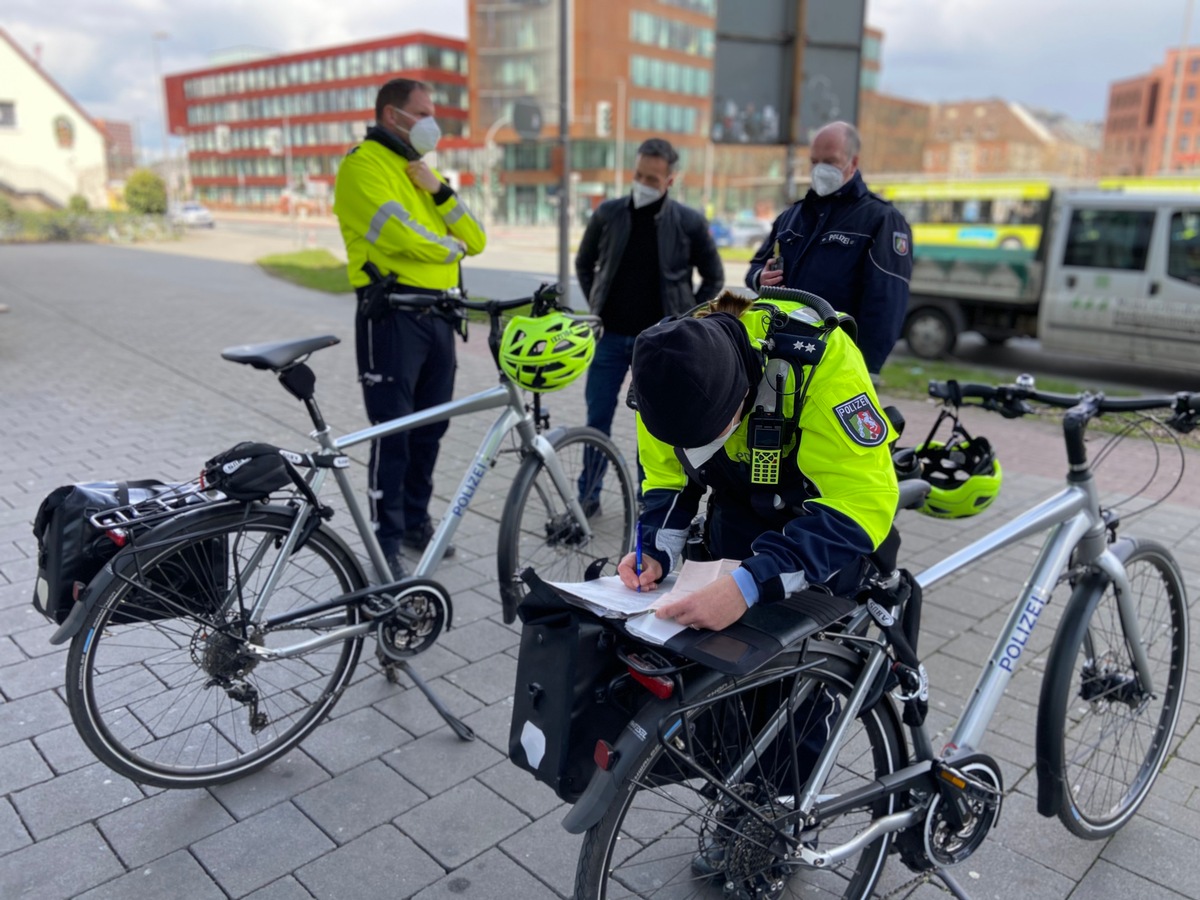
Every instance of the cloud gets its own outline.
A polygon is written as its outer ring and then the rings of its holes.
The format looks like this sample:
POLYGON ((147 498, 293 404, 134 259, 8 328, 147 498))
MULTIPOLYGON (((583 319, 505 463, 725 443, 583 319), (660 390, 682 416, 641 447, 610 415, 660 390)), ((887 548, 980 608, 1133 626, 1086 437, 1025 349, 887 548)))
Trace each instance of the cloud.
POLYGON ((93 116, 137 122, 142 146, 156 153, 160 142, 160 99, 155 77, 155 44, 160 56, 160 68, 163 75, 206 67, 213 53, 237 47, 251 47, 272 52, 285 53, 416 31, 465 37, 465 0, 358 0, 353 4, 337 4, 322 0, 173 0, 67 0, 54 4, 38 0, 6 0, 3 26, 30 56, 40 44, 41 67, 93 116), (157 42, 152 36, 161 31, 169 36, 157 42))
MULTIPOLYGON (((1110 83, 1149 71, 1164 61, 1166 51, 1181 42, 1186 0, 1132 4, 1124 0, 868 0, 867 22, 884 30, 881 89, 887 93, 927 101, 999 97, 1065 113, 1077 119, 1103 120, 1110 83)), ((1190 32, 1194 41, 1200 23, 1195 19, 1190 32)))

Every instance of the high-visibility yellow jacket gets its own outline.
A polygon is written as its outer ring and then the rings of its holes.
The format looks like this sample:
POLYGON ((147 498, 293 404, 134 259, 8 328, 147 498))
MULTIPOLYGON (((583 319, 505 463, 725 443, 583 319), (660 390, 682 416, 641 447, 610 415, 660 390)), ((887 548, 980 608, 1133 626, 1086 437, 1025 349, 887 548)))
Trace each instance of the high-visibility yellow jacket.
MULTIPOLYGON (((782 450, 779 485, 769 491, 769 514, 754 506, 748 418, 742 420, 722 448, 690 476, 675 449, 651 436, 638 416, 637 429, 639 459, 644 471, 642 526, 645 552, 658 560, 666 572, 683 547, 687 530, 706 488, 713 490, 709 530, 719 541, 712 549, 727 555, 719 540, 722 529, 754 533, 752 555, 742 562, 759 587, 761 597, 770 601, 810 583, 822 583, 877 548, 890 531, 898 500, 897 480, 888 445, 895 437, 881 408, 861 354, 848 333, 838 327, 826 336, 823 358, 814 366, 798 366, 787 373, 782 415, 799 426, 782 450), (799 417, 794 419, 798 368, 809 381, 799 417)), ((772 307, 790 313, 803 307, 795 303, 761 300, 739 317, 754 346, 766 337, 772 307)), ((774 396, 764 378, 758 397, 774 396)))
POLYGON ((486 237, 483 227, 448 185, 433 195, 413 183, 407 173, 407 160, 388 145, 395 139, 372 128, 367 139, 351 151, 340 165, 336 179, 334 208, 347 250, 349 280, 354 287, 366 286, 370 279, 361 269, 366 262, 373 262, 383 274, 396 273, 399 284, 428 289, 445 289, 459 285, 458 262, 466 255, 476 255, 485 249, 486 237))

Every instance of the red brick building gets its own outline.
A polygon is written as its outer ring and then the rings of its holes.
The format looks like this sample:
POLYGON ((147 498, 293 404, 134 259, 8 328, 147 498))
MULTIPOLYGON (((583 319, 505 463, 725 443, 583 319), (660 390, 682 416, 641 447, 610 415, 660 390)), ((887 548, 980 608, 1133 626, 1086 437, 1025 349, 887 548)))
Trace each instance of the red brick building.
MULTIPOLYGON (((466 42, 428 33, 411 33, 304 52, 264 56, 173 75, 164 79, 169 131, 186 139, 191 190, 195 197, 216 206, 285 208, 291 198, 323 203, 329 196, 340 160, 374 121, 374 101, 380 85, 394 77, 410 77, 429 83, 445 138, 435 161, 443 171, 469 167, 462 151, 470 146, 466 42)), ((471 183, 470 171, 462 172, 460 184, 471 183)))
POLYGON ((1185 49, 1182 55, 1178 49, 1168 50, 1163 64, 1142 75, 1112 83, 1110 87, 1104 134, 1102 170, 1104 175, 1129 176, 1192 173, 1200 170, 1200 46, 1185 49))

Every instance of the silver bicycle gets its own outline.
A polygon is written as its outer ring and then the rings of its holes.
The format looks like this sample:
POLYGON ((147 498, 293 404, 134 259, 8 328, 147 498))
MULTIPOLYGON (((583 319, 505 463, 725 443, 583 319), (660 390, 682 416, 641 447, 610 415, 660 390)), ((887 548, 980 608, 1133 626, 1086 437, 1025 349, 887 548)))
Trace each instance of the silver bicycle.
POLYGON ((487 313, 499 383, 478 393, 339 437, 332 435, 315 400, 315 376, 304 360, 339 340, 329 336, 233 348, 223 358, 271 372, 308 409, 318 446, 313 452, 286 455, 305 476, 292 486, 256 502, 234 502, 194 482, 149 504, 93 516, 93 524, 124 547, 88 586, 51 642, 71 641, 65 691, 74 723, 85 743, 105 764, 135 781, 165 787, 191 788, 226 782, 263 767, 302 741, 330 711, 350 682, 366 634, 375 635, 377 658, 391 681, 404 671, 463 740, 472 739, 471 729, 451 715, 407 661, 433 644, 453 617, 450 593, 431 576, 508 439, 521 461, 498 522, 497 579, 507 622, 524 592, 518 574, 530 565, 565 581, 581 580, 605 558, 616 562, 632 545, 637 493, 622 455, 609 438, 592 428, 551 428, 537 392, 532 401, 500 370, 498 352, 502 313, 531 304, 531 316, 560 311, 554 287, 512 301, 471 301, 455 290, 438 296, 391 294, 392 306, 460 320, 469 309, 487 313), (411 577, 394 579, 350 481, 345 450, 375 439, 474 412, 500 410, 483 439, 411 577), (371 563, 368 571, 332 527, 320 493, 331 473, 371 563))
MULTIPOLYGON (((872 560, 877 571, 858 597, 790 597, 774 609, 753 608, 732 629, 702 640, 689 631, 658 648, 635 645, 616 625, 618 653, 629 675, 609 680, 609 694, 637 711, 620 735, 597 744, 597 767, 586 790, 564 820, 566 830, 585 834, 577 870, 577 898, 663 897, 871 897, 893 844, 918 881, 939 876, 956 896, 966 896, 948 869, 972 856, 998 819, 1004 792, 1000 765, 982 750, 986 729, 1056 588, 1068 591, 1042 682, 1035 747, 1039 811, 1087 840, 1108 836, 1128 822, 1148 794, 1171 746, 1188 670, 1189 628, 1184 579, 1169 549, 1154 541, 1118 535, 1119 516, 1102 506, 1083 438, 1089 421, 1103 413, 1169 410, 1168 425, 1183 433, 1196 425, 1200 394, 1112 399, 1094 393, 1071 396, 1037 391, 1030 380, 1017 386, 930 384, 931 395, 955 404, 971 398, 1010 417, 1027 414, 1033 401, 1068 409, 1062 422, 1069 466, 1064 489, 914 577, 896 569, 897 546, 883 547, 872 560), (936 750, 923 724, 929 685, 916 653, 921 591, 1005 547, 1047 530, 1048 536, 944 747, 936 750), (754 655, 756 626, 784 648, 747 672, 716 664, 754 655), (638 685, 654 686, 657 700, 638 685)), ((923 504, 929 483, 917 481, 901 487, 906 506, 923 504)))

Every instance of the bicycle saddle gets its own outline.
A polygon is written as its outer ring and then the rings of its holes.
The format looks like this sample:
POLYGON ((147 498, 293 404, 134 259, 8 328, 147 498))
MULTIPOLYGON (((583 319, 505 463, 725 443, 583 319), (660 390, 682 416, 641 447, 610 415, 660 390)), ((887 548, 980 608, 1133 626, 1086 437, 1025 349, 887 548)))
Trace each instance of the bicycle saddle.
POLYGON ((286 368, 315 351, 341 343, 340 339, 331 335, 231 347, 222 351, 221 356, 227 360, 252 366, 257 369, 267 369, 278 371, 286 368))

